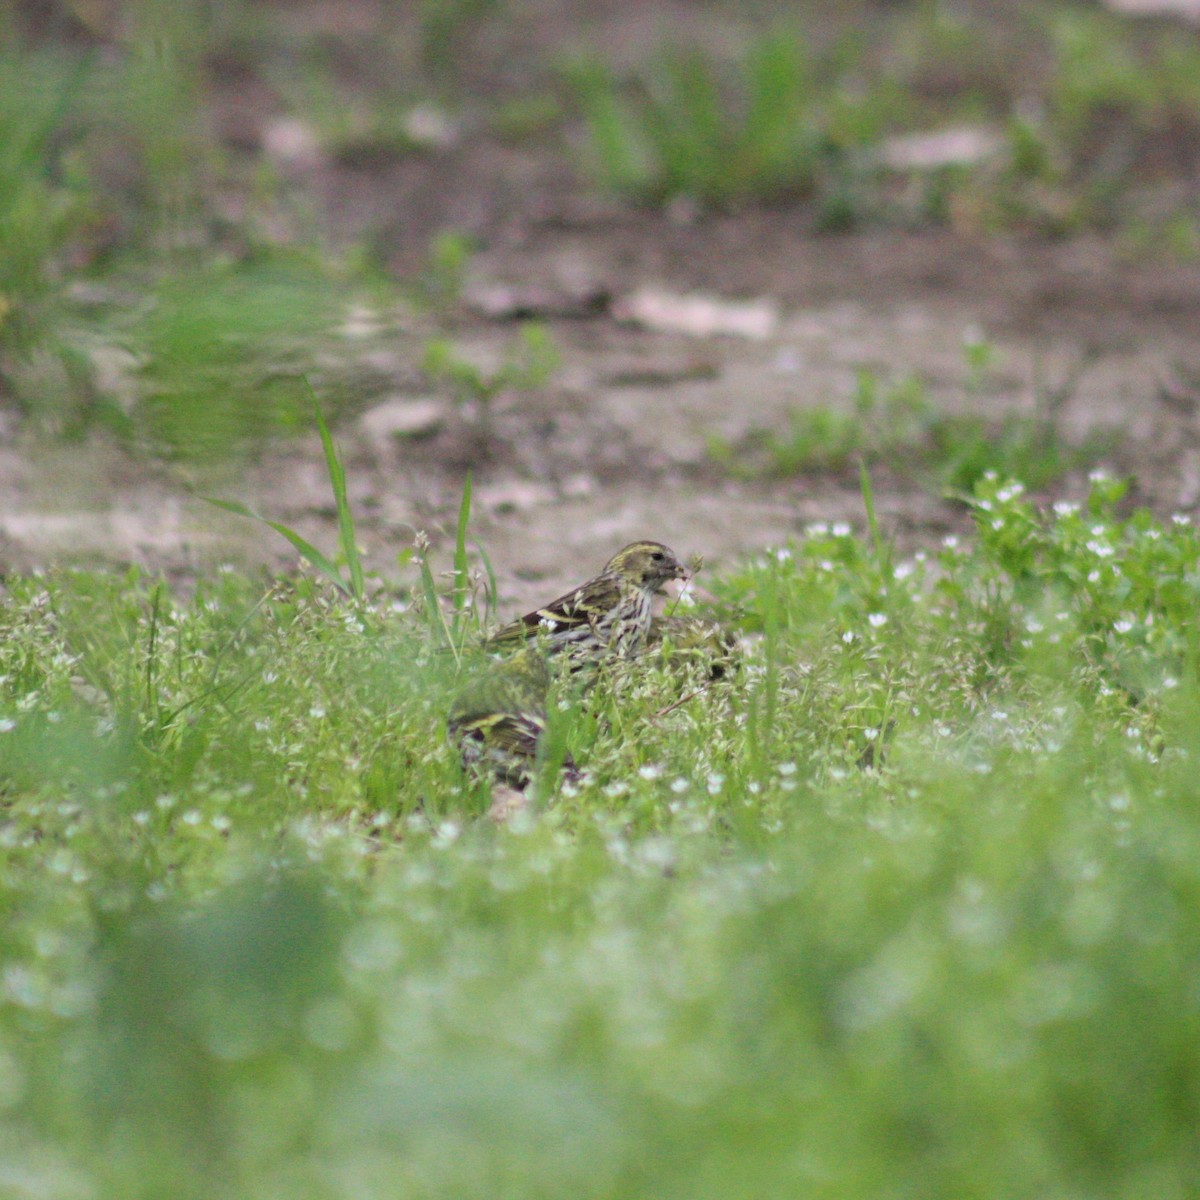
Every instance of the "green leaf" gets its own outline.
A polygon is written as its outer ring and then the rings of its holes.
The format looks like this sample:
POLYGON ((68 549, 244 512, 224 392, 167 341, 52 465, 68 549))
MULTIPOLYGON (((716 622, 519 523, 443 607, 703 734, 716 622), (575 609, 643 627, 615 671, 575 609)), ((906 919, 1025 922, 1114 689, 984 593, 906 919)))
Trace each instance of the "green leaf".
POLYGON ((341 576, 336 565, 314 546, 288 526, 263 517, 239 502, 223 500, 210 497, 200 497, 207 502, 224 510, 259 522, 269 527, 288 540, 303 558, 341 590, 349 595, 353 595, 351 588, 341 576))
POLYGON ((341 585, 357 601, 361 602, 364 595, 364 580, 361 562, 355 537, 354 522, 347 495, 345 471, 322 413, 318 399, 306 377, 305 384, 311 397, 321 438, 338 516, 340 544, 346 561, 349 574, 349 586, 341 585))

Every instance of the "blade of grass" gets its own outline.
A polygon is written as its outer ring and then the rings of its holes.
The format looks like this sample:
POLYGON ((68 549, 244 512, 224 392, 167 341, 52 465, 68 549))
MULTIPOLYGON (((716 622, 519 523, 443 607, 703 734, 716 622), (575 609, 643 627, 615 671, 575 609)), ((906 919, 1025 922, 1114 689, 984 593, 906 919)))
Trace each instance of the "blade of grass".
POLYGON ((345 470, 321 410, 319 400, 306 376, 305 385, 311 398, 322 443, 338 516, 339 538, 349 575, 348 593, 358 602, 362 601, 364 594, 364 578, 355 535, 353 516, 349 504, 346 488, 345 470))
POLYGON ((208 503, 229 512, 255 520, 271 528, 290 542, 300 555, 339 589, 349 595, 354 594, 350 586, 342 577, 336 565, 314 546, 286 525, 264 518, 239 502, 223 500, 211 497, 201 497, 208 503))
POLYGON ((471 471, 467 471, 465 480, 456 529, 456 540, 454 557, 453 596, 455 619, 455 631, 456 641, 463 632, 462 627, 465 623, 465 611, 468 599, 469 579, 466 539, 471 507, 472 483, 471 471))
POLYGON ((487 578, 487 586, 485 596, 485 609, 482 622, 485 627, 490 621, 496 605, 496 599, 498 595, 498 587, 494 568, 489 556, 483 546, 478 542, 473 541, 471 545, 483 562, 487 578))
MULTIPOLYGON (((461 662, 461 657, 438 598, 436 583, 426 555, 426 546, 419 544, 416 553, 431 633, 435 640, 441 643, 455 655, 456 664, 461 662)), ((420 534, 418 539, 423 539, 424 535, 420 534)))
POLYGON ((881 535, 877 519, 873 496, 873 491, 865 459, 860 462, 860 488, 862 495, 876 560, 876 566, 883 582, 891 576, 889 548, 881 535))

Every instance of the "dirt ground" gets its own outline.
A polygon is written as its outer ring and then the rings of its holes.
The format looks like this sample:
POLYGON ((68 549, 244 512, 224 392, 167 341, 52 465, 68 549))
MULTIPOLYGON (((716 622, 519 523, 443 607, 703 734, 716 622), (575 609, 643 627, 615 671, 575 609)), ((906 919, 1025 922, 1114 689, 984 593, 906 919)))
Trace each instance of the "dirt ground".
MULTIPOLYGON (((504 605, 515 606, 584 577, 626 540, 650 535, 716 566, 797 534, 813 520, 864 522, 857 475, 818 474, 783 480, 730 480, 707 458, 706 437, 736 439, 752 428, 782 428, 789 408, 849 402, 860 366, 888 380, 917 372, 940 404, 963 404, 963 337, 983 335, 998 349, 998 365, 979 403, 994 411, 1030 408, 1037 390, 1075 380, 1061 417, 1072 438, 1099 427, 1120 431, 1110 467, 1135 478, 1134 500, 1166 513, 1200 508, 1200 264, 1136 259, 1099 234, 1062 242, 891 230, 822 236, 801 210, 766 209, 719 217, 646 212, 597 198, 557 153, 537 144, 515 148, 468 129, 449 149, 383 164, 316 161, 294 167, 292 183, 318 199, 328 225, 348 238, 369 225, 401 278, 426 259, 430 237, 440 229, 462 230, 479 244, 462 303, 445 319, 448 332, 478 362, 496 362, 526 312, 545 322, 562 358, 547 388, 498 397, 489 455, 481 455, 472 418, 418 375, 420 331, 401 332, 376 357, 387 387, 375 387, 361 416, 338 427, 367 562, 390 578, 407 578, 395 558, 424 529, 446 567, 466 467, 475 475, 474 535, 498 569, 504 605), (747 332, 700 334, 648 328, 629 319, 647 290, 749 303, 760 324, 747 332)), ((103 440, 67 445, 32 442, 12 426, 0 432, 0 555, 9 570, 71 560, 143 563, 185 581, 224 562, 285 567, 295 556, 270 532, 205 505, 195 491, 237 498, 332 550, 337 532, 317 438, 279 442, 254 462, 192 478, 182 469, 129 458, 103 440)), ((882 472, 873 482, 883 527, 909 548, 964 526, 962 507, 882 472)), ((272 118, 242 95, 218 106, 228 133, 257 154, 272 118)), ((1079 495, 1084 479, 1064 479, 1052 495, 1079 495)))

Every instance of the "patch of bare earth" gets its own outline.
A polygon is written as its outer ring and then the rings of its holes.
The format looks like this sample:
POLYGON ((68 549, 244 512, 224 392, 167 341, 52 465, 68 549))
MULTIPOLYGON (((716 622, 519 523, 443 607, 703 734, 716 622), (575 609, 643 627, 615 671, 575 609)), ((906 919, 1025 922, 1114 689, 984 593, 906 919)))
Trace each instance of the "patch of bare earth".
MULTIPOLYGON (((328 228, 351 240, 368 230, 398 276, 407 278, 426 260, 431 236, 443 228, 470 234, 480 244, 463 301, 446 321, 462 352, 484 364, 498 361, 524 315, 543 321, 561 353, 561 365, 548 388, 497 396, 485 437, 475 414, 419 379, 424 320, 380 349, 383 378, 362 391, 362 414, 337 428, 368 564, 394 579, 409 578, 395 558, 424 529, 445 564, 467 468, 476 485, 472 532, 497 567, 505 605, 518 606, 587 575, 624 541, 649 535, 718 565, 796 534, 814 520, 864 520, 854 473, 749 481, 726 478, 705 453, 710 435, 734 442, 754 428, 782 430, 792 408, 850 403, 859 367, 888 380, 916 373, 939 405, 964 405, 963 337, 985 336, 999 353, 987 387, 968 401, 994 412, 1032 409, 1038 391, 1071 385, 1060 416, 1070 438, 1100 427, 1120 433, 1112 468, 1135 477, 1134 499, 1165 513, 1200 505, 1200 264, 1131 260, 1100 236, 1059 243, 892 231, 822 237, 802 209, 755 210, 722 217, 647 213, 590 197, 555 147, 504 145, 467 123, 446 146, 380 163, 301 158, 282 167, 294 188, 316 198, 328 228)), ((254 462, 191 479, 179 470, 130 459, 102 442, 63 448, 24 442, 11 428, 0 449, 0 553, 8 570, 74 560, 142 563, 186 580, 224 560, 282 568, 296 558, 271 532, 203 504, 196 491, 239 499, 330 550, 336 545, 335 515, 316 437, 277 443, 254 462)), ((933 541, 966 523, 962 508, 896 473, 879 472, 873 487, 884 528, 907 546, 933 541)), ((240 108, 229 101, 223 113, 245 153, 268 153, 269 104, 240 108)), ((1079 494, 1086 481, 1068 477, 1054 494, 1079 494)))

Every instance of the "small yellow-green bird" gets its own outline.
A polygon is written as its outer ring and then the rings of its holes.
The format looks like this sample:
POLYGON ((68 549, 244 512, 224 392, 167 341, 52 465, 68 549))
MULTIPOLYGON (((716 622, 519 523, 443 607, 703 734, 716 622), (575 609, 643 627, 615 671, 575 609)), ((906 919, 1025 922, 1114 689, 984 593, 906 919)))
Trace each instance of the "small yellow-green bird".
POLYGON ((653 597, 668 580, 688 577, 686 569, 670 548, 656 541, 636 541, 622 548, 606 563, 599 574, 565 594, 498 630, 488 641, 498 647, 537 638, 551 654, 565 651, 577 661, 599 660, 608 656, 633 657, 643 648, 651 625, 653 597))
POLYGON ((669 642, 672 654, 690 662, 705 664, 710 679, 720 679, 737 666, 737 641, 735 636, 717 622, 702 616, 686 614, 654 616, 646 640, 646 650, 651 652, 669 642))
MULTIPOLYGON (((530 645, 504 659, 490 663, 457 696, 451 708, 447 724, 449 738, 458 750, 465 769, 484 769, 497 780, 523 790, 533 778, 546 729, 546 706, 551 677, 541 648, 530 645)), ((563 773, 569 778, 579 778, 574 764, 569 756, 563 761, 563 773)))

